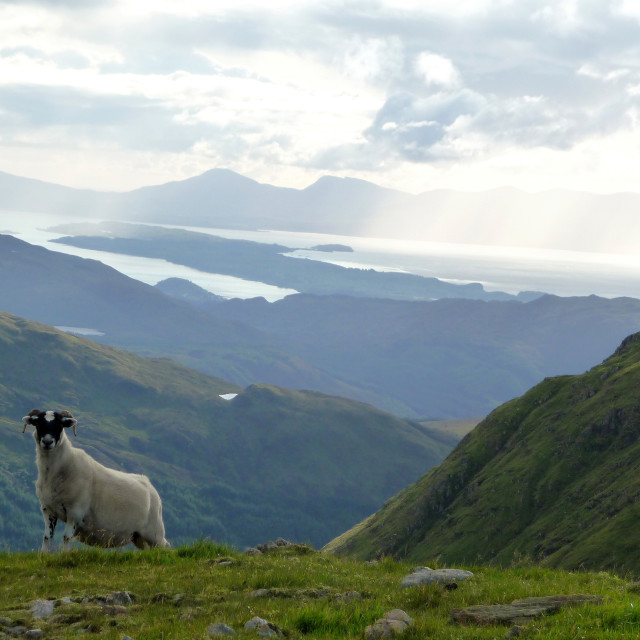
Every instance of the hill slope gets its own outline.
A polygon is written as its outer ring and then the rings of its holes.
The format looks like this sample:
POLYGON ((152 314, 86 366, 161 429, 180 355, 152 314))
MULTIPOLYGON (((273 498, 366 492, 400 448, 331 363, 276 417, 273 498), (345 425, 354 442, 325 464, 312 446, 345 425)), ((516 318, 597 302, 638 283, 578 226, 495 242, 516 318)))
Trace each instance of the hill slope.
POLYGON ((627 338, 613 356, 583 375, 546 379, 523 396, 498 408, 472 431, 439 467, 435 468, 384 505, 381 510, 329 544, 327 549, 337 554, 351 554, 361 558, 388 555, 422 561, 439 556, 445 562, 488 561, 505 564, 523 555, 551 566, 640 570, 637 540, 637 524, 640 517, 640 476, 636 470, 640 451, 640 403, 637 392, 640 382, 640 333, 627 338))
POLYGON ((167 535, 173 543, 205 536, 245 546, 282 535, 320 545, 364 516, 420 474, 425 465, 438 464, 453 447, 453 439, 415 423, 404 421, 364 404, 311 392, 300 392, 258 384, 243 390, 228 382, 193 371, 168 360, 152 360, 104 346, 0 312, 0 509, 0 547, 28 549, 39 545, 42 525, 33 485, 35 471, 33 438, 22 434, 20 418, 33 408, 67 408, 79 419, 77 444, 109 466, 148 474, 163 497, 167 535), (239 393, 231 402, 220 398, 220 393, 239 393))

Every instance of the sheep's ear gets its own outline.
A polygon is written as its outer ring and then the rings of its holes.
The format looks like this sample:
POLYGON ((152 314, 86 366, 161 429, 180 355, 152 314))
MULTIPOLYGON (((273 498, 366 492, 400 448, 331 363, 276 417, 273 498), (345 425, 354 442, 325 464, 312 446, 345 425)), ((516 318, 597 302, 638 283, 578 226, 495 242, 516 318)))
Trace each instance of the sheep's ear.
POLYGON ((73 417, 71 413, 67 411, 62 411, 58 413, 62 418, 62 423, 65 428, 73 427, 74 436, 77 436, 76 428, 77 420, 73 417))
POLYGON ((39 414, 41 410, 37 409, 34 409, 29 412, 29 414, 23 417, 23 432, 21 433, 25 433, 27 426, 35 424, 33 422, 33 418, 39 414))

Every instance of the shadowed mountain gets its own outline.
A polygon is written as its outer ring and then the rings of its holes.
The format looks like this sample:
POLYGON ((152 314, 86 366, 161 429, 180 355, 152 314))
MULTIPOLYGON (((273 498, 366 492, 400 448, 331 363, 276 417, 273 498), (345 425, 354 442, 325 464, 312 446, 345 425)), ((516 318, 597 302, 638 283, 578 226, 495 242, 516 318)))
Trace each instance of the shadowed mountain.
POLYGON ((545 376, 563 373, 580 373, 607 355, 624 336, 640 328, 640 301, 632 299, 568 298, 545 296, 529 303, 446 299, 429 302, 409 302, 340 296, 295 295, 271 304, 262 299, 215 302, 204 309, 197 289, 184 283, 172 291, 179 299, 172 299, 155 288, 129 278, 100 263, 34 247, 13 238, 0 236, 0 309, 51 325, 96 330, 95 340, 147 355, 170 357, 186 365, 244 386, 261 382, 298 389, 311 389, 364 401, 401 416, 439 418, 483 416, 503 402, 520 394, 545 376))
POLYGON ((34 490, 35 469, 33 438, 22 434, 21 417, 34 407, 70 410, 79 421, 76 444, 108 466, 148 474, 162 496, 168 536, 174 544, 207 536, 236 545, 251 545, 281 536, 320 545, 379 505, 408 482, 417 477, 424 465, 438 464, 451 449, 454 439, 416 423, 405 421, 361 403, 312 392, 301 392, 265 385, 253 385, 244 390, 224 380, 207 376, 167 360, 147 359, 77 337, 0 312, 0 505, 3 517, 0 523, 0 547, 26 549, 38 547, 42 533, 42 521, 34 490), (239 394, 230 401, 219 398, 225 393, 239 394))
POLYGON ((436 557, 441 563, 492 562, 505 565, 523 557, 556 567, 628 570, 636 573, 640 568, 636 532, 640 509, 640 477, 637 472, 637 461, 640 454, 640 404, 637 391, 640 384, 640 333, 625 339, 614 355, 583 375, 548 378, 517 399, 498 408, 465 437, 444 462, 386 503, 382 509, 327 545, 328 552, 365 558, 387 555, 425 563, 436 557))

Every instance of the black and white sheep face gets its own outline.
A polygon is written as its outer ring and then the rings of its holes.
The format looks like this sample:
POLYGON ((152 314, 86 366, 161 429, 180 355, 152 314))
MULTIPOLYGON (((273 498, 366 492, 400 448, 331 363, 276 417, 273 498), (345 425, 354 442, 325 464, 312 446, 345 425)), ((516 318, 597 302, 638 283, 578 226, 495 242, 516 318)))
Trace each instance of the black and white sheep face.
POLYGON ((29 415, 23 417, 24 429, 29 425, 35 427, 34 437, 38 446, 45 451, 53 449, 59 445, 63 438, 64 429, 68 427, 73 427, 75 432, 76 421, 68 412, 46 411, 32 410, 29 415))

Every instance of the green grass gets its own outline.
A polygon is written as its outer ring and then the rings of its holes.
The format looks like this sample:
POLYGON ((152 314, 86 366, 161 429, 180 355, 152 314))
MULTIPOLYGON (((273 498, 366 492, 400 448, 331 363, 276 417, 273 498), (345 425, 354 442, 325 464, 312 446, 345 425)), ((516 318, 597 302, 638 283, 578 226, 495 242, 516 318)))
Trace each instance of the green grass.
POLYGON ((400 588, 400 582, 412 569, 411 565, 386 559, 374 565, 310 551, 305 547, 285 549, 261 556, 248 556, 207 540, 172 550, 106 552, 87 548, 47 555, 35 553, 0 553, 0 618, 10 618, 14 623, 44 630, 44 638, 75 638, 80 633, 115 640, 126 634, 136 639, 205 638, 208 625, 221 621, 231 626, 239 638, 256 638, 256 633, 243 630, 245 622, 258 615, 279 626, 289 638, 362 638, 365 627, 396 607, 405 610, 416 623, 404 636, 409 640, 422 638, 455 640, 502 638, 508 627, 461 626, 450 620, 450 611, 468 605, 508 603, 521 597, 579 593, 604 595, 604 603, 565 610, 525 625, 521 637, 550 639, 583 638, 587 639, 634 638, 640 634, 640 597, 625 578, 604 572, 569 572, 531 566, 505 568, 469 567, 476 575, 451 592, 439 586, 400 588), (135 598, 124 615, 104 610, 94 599, 117 591, 129 591, 135 598), (58 600, 53 617, 33 621, 28 605, 37 598, 58 600), (268 597, 252 597, 253 590, 269 588, 268 597), (355 590, 361 597, 344 597, 355 590), (72 598, 69 605, 59 600, 66 597, 72 598), (82 598, 89 598, 89 604, 81 604, 82 598))

